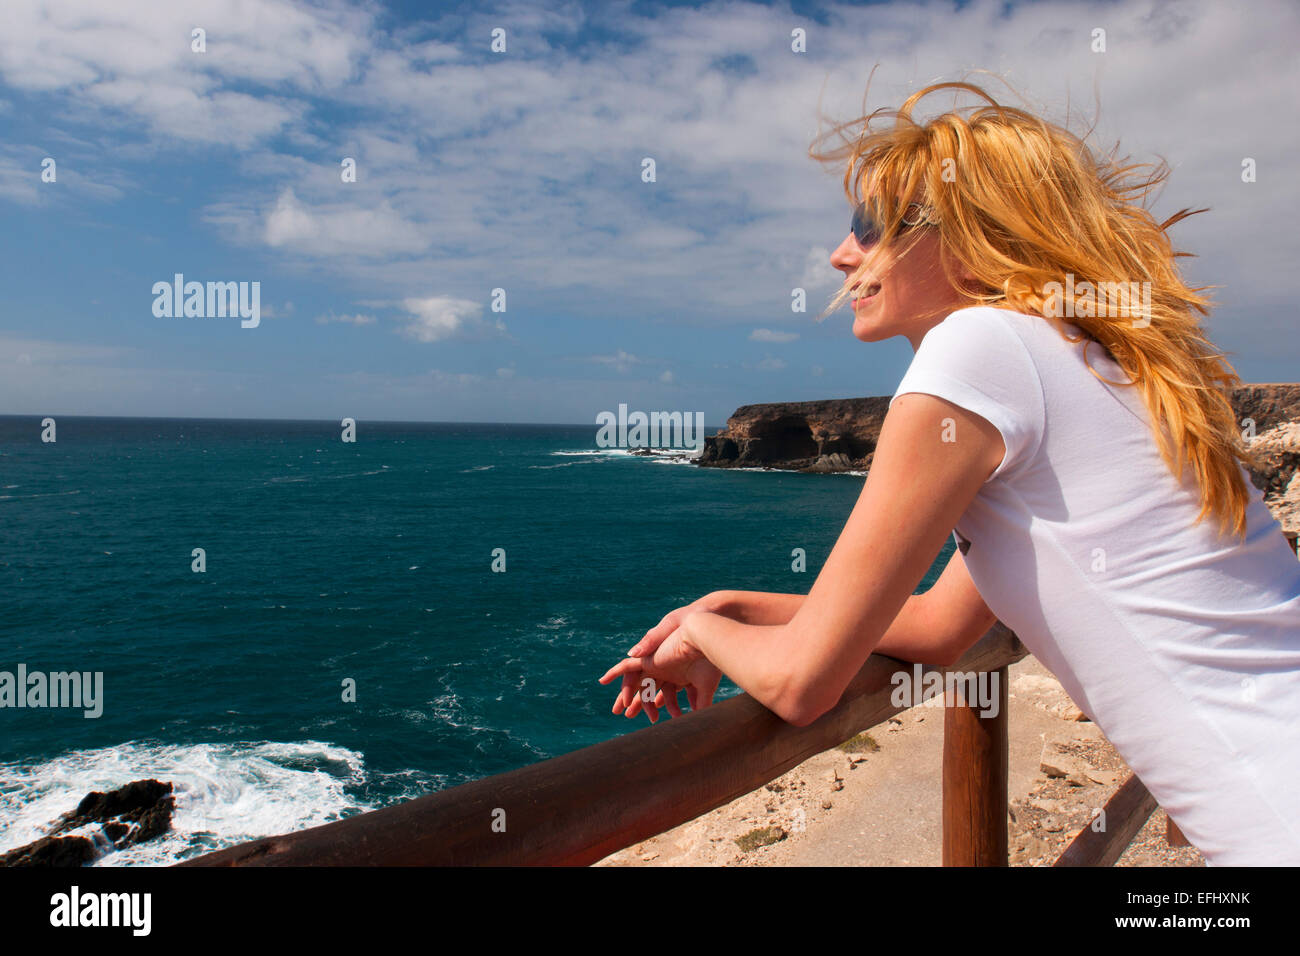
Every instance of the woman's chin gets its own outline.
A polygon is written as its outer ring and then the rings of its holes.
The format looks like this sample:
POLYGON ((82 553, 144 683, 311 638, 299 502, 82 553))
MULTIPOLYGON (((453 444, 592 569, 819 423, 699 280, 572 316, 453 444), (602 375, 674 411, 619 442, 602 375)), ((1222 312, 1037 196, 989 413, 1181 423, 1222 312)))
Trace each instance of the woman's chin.
POLYGON ((877 324, 862 316, 855 316, 852 331, 853 336, 862 342, 874 342, 890 337, 877 324))

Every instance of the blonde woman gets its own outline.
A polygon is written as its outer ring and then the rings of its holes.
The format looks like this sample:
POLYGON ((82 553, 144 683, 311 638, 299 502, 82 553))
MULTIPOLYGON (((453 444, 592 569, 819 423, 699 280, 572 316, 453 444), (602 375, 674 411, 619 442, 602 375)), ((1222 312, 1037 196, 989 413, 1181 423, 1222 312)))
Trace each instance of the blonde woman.
POLYGON ((784 720, 805 726, 832 708, 871 652, 934 665, 950 665, 999 618, 1053 672, 1210 864, 1300 864, 1300 566, 1241 465, 1247 454, 1227 394, 1238 377, 1207 340, 1197 318, 1210 304, 1181 279, 1166 230, 1190 211, 1158 224, 1137 201, 1169 174, 1163 164, 1142 180, 1139 167, 1096 156, 1074 135, 963 82, 921 89, 899 108, 835 127, 845 145, 813 158, 846 162, 845 191, 856 208, 851 232, 830 259, 847 278, 832 308, 852 298, 854 336, 865 343, 905 336, 916 353, 892 400, 860 498, 808 595, 722 591, 670 613, 601 679, 624 678, 614 711, 636 716, 642 678, 655 678, 661 694, 643 707, 654 721, 659 705, 680 716, 677 692, 685 689, 692 707, 709 705, 722 673, 784 720), (918 101, 941 89, 973 93, 986 103, 921 122, 912 117, 918 101), (932 590, 912 594, 953 528, 959 547, 932 590))

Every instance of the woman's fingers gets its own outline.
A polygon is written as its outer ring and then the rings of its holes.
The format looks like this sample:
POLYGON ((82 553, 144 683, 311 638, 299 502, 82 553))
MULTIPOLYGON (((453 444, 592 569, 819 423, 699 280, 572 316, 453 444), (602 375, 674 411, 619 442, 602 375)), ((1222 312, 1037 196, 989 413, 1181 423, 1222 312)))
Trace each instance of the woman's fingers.
POLYGON ((689 705, 692 711, 699 709, 698 701, 698 689, 693 685, 687 685, 686 689, 689 705))
POLYGON ((643 707, 652 724, 658 721, 659 711, 657 699, 660 687, 664 685, 656 679, 647 677, 642 680, 640 692, 643 707))
POLYGON ((663 704, 672 717, 681 717, 682 713, 677 696, 679 689, 676 685, 671 684, 667 684, 662 687, 661 695, 663 704))
POLYGON ((651 656, 655 650, 677 627, 679 615, 677 611, 674 611, 664 617, 661 622, 649 630, 627 653, 631 656, 651 656))
POLYGON ((613 713, 617 713, 624 710, 630 706, 632 698, 635 692, 635 675, 629 674, 623 675, 623 682, 613 708, 613 713))
MULTIPOLYGON (((621 668, 616 665, 616 669, 622 669, 622 684, 611 712, 616 713, 629 707, 636 692, 638 684, 638 668, 621 668)), ((600 682, 605 683, 613 678, 614 674, 607 674, 600 682)))
POLYGON ((600 678, 598 682, 603 684, 607 683, 615 677, 624 674, 641 669, 641 659, 630 657, 620 661, 612 667, 600 678))

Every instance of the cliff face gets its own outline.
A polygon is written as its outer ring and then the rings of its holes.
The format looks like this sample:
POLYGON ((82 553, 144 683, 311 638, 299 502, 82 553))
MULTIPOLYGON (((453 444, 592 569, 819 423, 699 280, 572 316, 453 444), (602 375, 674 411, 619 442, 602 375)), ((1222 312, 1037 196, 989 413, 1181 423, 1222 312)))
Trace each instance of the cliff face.
MULTIPOLYGON (((707 438, 697 463, 707 467, 764 467, 813 472, 842 472, 869 468, 890 398, 886 397, 743 405, 729 418, 726 428, 707 438)), ((1300 412, 1300 384, 1249 384, 1234 390, 1233 404, 1244 431, 1252 420, 1255 436, 1250 446, 1256 455, 1256 466, 1249 469, 1254 485, 1265 493, 1265 500, 1294 544, 1300 525, 1300 412)))
POLYGON ((861 469, 869 465, 889 402, 889 397, 875 397, 741 406, 728 420, 727 426, 716 435, 707 437, 698 464, 719 467, 770 467, 794 470, 834 472, 861 469))

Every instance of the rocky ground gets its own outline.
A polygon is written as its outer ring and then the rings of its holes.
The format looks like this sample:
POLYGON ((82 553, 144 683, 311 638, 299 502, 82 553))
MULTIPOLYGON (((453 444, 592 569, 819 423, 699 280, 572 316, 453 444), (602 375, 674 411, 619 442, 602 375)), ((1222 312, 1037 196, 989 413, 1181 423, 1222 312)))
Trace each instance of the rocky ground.
MULTIPOLYGON (((681 826, 601 860, 597 866, 941 865, 941 799, 942 709, 921 706, 911 710, 837 748, 815 756, 768 785, 681 826)), ((1078 832, 1091 822, 1094 808, 1103 806, 1131 773, 1097 727, 1085 719, 1049 672, 1031 656, 1011 666, 1009 695, 1010 751, 1008 839, 1012 866, 1050 866, 1078 832)), ((1121 859, 1119 866, 1201 866, 1204 860, 1193 847, 1170 847, 1165 840, 1165 814, 1158 809, 1121 859)))

